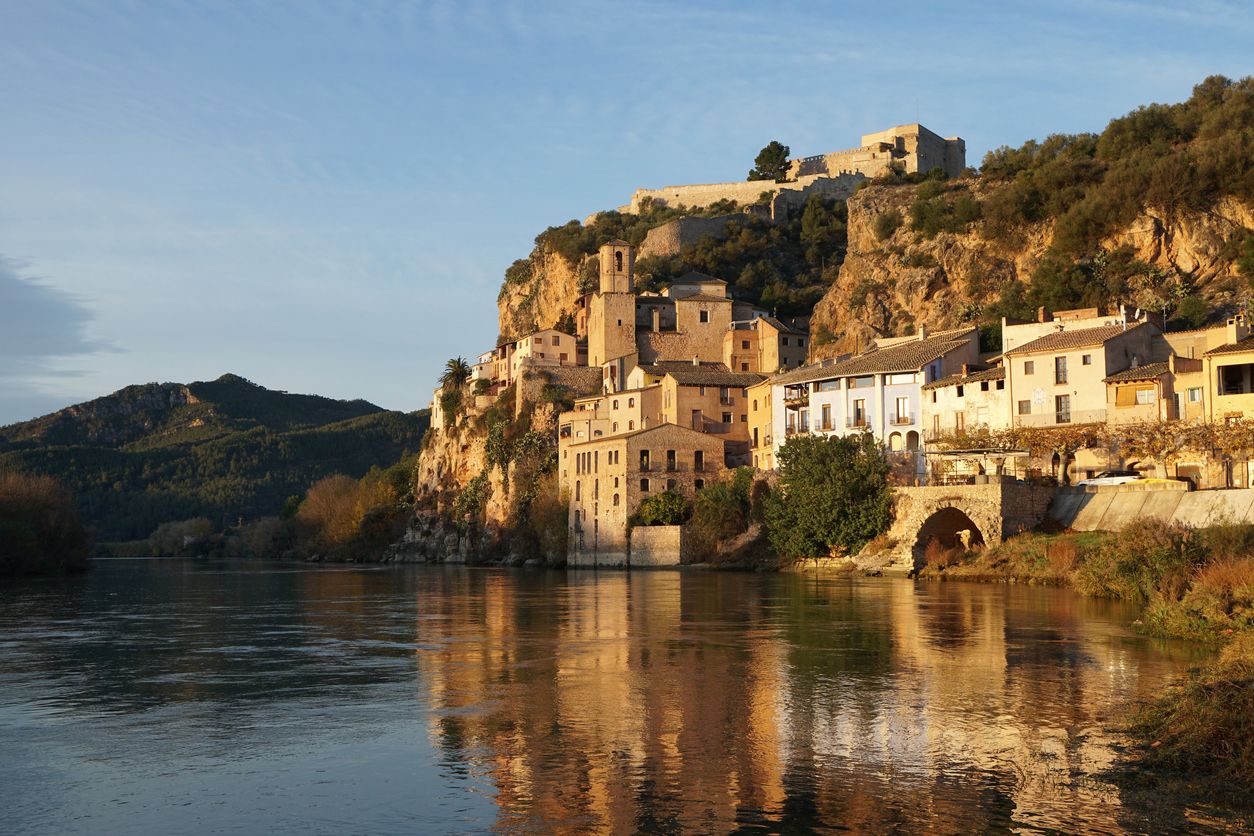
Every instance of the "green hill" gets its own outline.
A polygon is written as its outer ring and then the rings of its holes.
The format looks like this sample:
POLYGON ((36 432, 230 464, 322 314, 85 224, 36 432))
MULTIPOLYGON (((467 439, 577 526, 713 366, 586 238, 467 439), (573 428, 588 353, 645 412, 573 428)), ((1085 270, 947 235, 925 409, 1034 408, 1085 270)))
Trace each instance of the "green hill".
POLYGON ((187 384, 150 384, 128 387, 107 396, 29 421, 0 428, 0 467, 52 476, 73 491, 83 517, 103 542, 145 538, 161 523, 204 515, 220 526, 279 512, 287 496, 302 494, 315 481, 334 472, 359 477, 372 467, 392 464, 408 450, 416 450, 430 420, 425 412, 408 414, 386 411, 363 400, 345 401, 269 390, 231 374, 213 381, 187 384))

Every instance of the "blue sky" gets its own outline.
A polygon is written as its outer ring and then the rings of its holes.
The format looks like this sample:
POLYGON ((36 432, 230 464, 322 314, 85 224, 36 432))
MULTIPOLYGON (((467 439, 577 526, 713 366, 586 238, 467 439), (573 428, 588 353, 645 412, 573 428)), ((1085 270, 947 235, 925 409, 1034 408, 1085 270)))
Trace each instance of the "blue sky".
POLYGON ((335 2, 276 0, 252 3, 0 1, 0 424, 30 417, 137 382, 209 380, 229 370, 272 388, 373 401, 403 411, 425 406, 445 358, 484 351, 496 337, 495 295, 504 269, 544 227, 624 203, 635 187, 742 179, 760 146, 777 137, 800 156, 856 145, 859 134, 917 119, 942 134, 964 136, 972 165, 990 148, 1056 132, 1093 130, 1141 103, 1185 99, 1194 83, 1215 72, 1237 78, 1254 73, 1254 15, 1248 3, 1012 2, 946 8, 934 3, 749 3, 335 2))

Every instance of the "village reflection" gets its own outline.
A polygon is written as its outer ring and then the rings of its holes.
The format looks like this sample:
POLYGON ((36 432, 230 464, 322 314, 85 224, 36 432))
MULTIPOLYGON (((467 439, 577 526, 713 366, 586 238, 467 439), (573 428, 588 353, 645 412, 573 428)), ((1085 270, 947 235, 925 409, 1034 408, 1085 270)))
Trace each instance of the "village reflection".
POLYGON ((1081 815, 1088 830, 1122 830, 1155 816, 1090 776, 1111 763, 1114 749, 1104 726, 1121 701, 1153 693, 1182 662, 1125 632, 1132 613, 1063 591, 954 584, 926 585, 894 580, 674 573, 575 573, 520 583, 517 574, 465 571, 431 575, 418 608, 418 682, 430 709, 432 742, 445 752, 446 769, 481 774, 496 788, 499 828, 511 831, 791 830, 813 826, 970 832, 1013 825, 1070 829, 1081 815))

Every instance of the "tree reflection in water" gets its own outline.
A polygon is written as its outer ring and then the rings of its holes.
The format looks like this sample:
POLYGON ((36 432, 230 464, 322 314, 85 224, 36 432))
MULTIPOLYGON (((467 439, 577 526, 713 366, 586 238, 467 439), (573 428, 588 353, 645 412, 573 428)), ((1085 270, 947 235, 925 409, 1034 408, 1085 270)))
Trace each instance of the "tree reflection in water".
MULTIPOLYGON (((467 828, 568 832, 822 830, 976 832, 1009 827, 1101 830, 1154 829, 1185 824, 1169 800, 1132 799, 1089 777, 1112 763, 1114 742, 1103 728, 1123 701, 1151 695, 1195 657, 1188 646, 1148 642, 1127 632, 1133 611, 1061 590, 833 577, 676 572, 523 572, 449 567, 316 569, 228 564, 117 562, 76 581, 19 586, 0 593, 0 626, 10 638, 0 673, 0 745, 32 762, 0 767, 0 778, 31 797, 15 821, 68 832, 86 805, 107 824, 110 800, 59 798, 91 773, 104 794, 146 793, 167 801, 182 793, 202 824, 251 819, 386 832, 459 821, 467 828), (200 799, 246 758, 267 777, 220 812, 200 799), (76 722, 84 739, 60 739, 57 729, 76 722), (99 763, 126 765, 101 778, 99 763), (62 764, 56 779, 40 760, 62 764), (159 752, 162 770, 144 766, 159 752)), ((118 815, 140 832, 170 824, 154 799, 147 819, 118 815)))

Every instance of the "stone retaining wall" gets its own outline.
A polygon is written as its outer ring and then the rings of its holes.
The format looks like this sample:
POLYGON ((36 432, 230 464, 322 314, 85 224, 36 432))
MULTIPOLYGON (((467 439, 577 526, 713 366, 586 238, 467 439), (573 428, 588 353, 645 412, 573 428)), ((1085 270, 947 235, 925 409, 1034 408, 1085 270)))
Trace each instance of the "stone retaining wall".
POLYGON ((1177 523, 1194 527, 1202 527, 1230 522, 1241 523, 1254 522, 1254 489, 1213 490, 1190 492, 1181 489, 1167 490, 1127 490, 1092 492, 1081 488, 1060 489, 1049 511, 1049 517, 1060 525, 1079 531, 1109 530, 1116 531, 1138 522, 1177 523))

